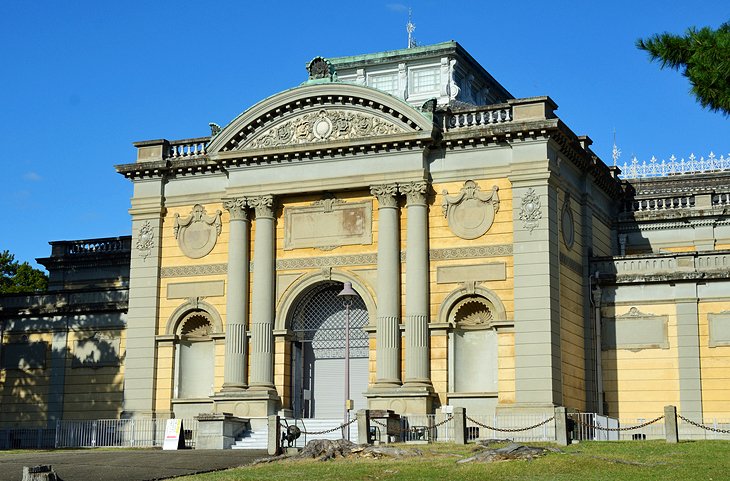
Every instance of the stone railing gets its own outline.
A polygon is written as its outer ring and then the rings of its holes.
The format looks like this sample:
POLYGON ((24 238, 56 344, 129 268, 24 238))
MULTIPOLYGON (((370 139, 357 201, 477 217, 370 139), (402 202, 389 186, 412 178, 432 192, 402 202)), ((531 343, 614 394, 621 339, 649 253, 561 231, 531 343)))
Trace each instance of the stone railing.
POLYGON ((712 205, 715 206, 730 206, 730 193, 717 193, 712 196, 712 205))
POLYGON ((676 196, 660 198, 636 199, 629 201, 625 206, 625 211, 631 212, 660 211, 676 209, 685 209, 693 207, 695 204, 695 195, 682 195, 680 196, 676 196))
POLYGON ((692 174, 710 172, 730 171, 730 153, 726 157, 721 154, 719 158, 712 152, 706 157, 700 156, 699 158, 692 153, 687 159, 678 159, 673 155, 667 160, 662 159, 661 161, 653 157, 648 161, 639 162, 635 155, 630 161, 618 166, 621 170, 620 177, 626 179, 632 179, 652 177, 662 177, 674 175, 692 174))
POLYGON ((7 310, 15 310, 19 309, 32 311, 40 309, 42 311, 63 308, 70 306, 94 306, 110 304, 126 303, 128 300, 128 289, 124 288, 120 289, 94 290, 71 292, 67 292, 32 294, 20 294, 4 295, 0 296, 0 311, 7 310))
POLYGON ((210 137, 199 137, 201 138, 187 139, 174 141, 170 141, 169 148, 166 158, 178 159, 183 158, 190 158, 205 155, 208 142, 210 142, 210 137))
POLYGON ((614 276, 618 278, 629 277, 661 276, 665 275, 670 276, 692 277, 692 274, 726 273, 730 268, 730 251, 722 252, 699 252, 648 254, 617 257, 610 259, 604 258, 593 261, 591 265, 591 272, 599 272, 599 276, 604 278, 614 276))
POLYGON ((53 242, 52 256, 67 255, 75 255, 95 253, 104 253, 127 252, 131 252, 131 237, 125 236, 126 237, 106 238, 53 242))
POLYGON ((475 109, 447 113, 443 118, 442 126, 445 131, 452 130, 468 127, 475 127, 508 122, 512 121, 512 110, 510 106, 499 106, 495 107, 483 107, 475 109))

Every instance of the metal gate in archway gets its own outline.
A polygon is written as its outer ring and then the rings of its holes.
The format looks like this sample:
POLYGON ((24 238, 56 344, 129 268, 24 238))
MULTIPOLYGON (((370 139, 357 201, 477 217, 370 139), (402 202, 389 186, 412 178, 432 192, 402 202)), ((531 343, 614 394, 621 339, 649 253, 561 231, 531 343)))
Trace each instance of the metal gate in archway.
MULTIPOLYGON (((294 336, 292 347, 292 408, 296 417, 311 418, 341 418, 344 408, 345 336, 346 311, 342 299, 336 295, 342 290, 342 283, 327 282, 318 284, 305 293, 294 307, 294 313, 291 319, 291 326, 294 336)), ((362 298, 356 297, 350 308, 350 391, 355 410, 366 408, 366 401, 363 395, 368 385, 368 334, 362 329, 368 324, 368 313, 362 298)))

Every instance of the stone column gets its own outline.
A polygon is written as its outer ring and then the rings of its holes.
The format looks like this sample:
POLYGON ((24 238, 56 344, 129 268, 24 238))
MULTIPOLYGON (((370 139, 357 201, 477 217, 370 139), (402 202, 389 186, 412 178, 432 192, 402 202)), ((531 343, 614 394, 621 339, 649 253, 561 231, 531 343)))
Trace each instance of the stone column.
POLYGON ((376 337, 376 387, 393 387, 401 385, 400 372, 400 246, 399 236, 398 193, 397 184, 371 186, 371 193, 378 199, 378 248, 377 271, 377 314, 376 337))
POLYGON ((254 258, 252 302, 251 377, 250 389, 258 390, 274 390, 273 353, 274 296, 275 284, 275 266, 274 262, 275 246, 274 198, 270 195, 249 198, 248 204, 255 209, 256 218, 254 246, 254 258))
POLYGON ((249 256, 248 217, 246 199, 244 197, 224 200, 224 206, 230 213, 230 228, 228 249, 226 323, 224 378, 223 391, 239 391, 246 388, 246 336, 247 314, 249 287, 249 256))
POLYGON ((428 185, 424 180, 400 185, 398 190, 407 197, 406 280, 406 313, 405 328, 406 350, 405 385, 430 386, 429 363, 429 256, 428 233, 428 208, 426 200, 428 185))

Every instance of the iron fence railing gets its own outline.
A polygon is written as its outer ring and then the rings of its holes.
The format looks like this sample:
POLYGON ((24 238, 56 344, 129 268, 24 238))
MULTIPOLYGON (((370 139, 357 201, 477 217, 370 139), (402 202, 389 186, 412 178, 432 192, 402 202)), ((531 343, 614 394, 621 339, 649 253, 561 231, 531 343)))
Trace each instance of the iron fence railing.
MULTIPOLYGON (((134 419, 69 420, 57 421, 54 428, 28 428, 22 427, 0 428, 0 449, 33 449, 99 447, 160 447, 163 443, 167 419, 138 418, 134 419)), ((198 423, 196 419, 183 419, 185 446, 189 448, 195 447, 198 423)))

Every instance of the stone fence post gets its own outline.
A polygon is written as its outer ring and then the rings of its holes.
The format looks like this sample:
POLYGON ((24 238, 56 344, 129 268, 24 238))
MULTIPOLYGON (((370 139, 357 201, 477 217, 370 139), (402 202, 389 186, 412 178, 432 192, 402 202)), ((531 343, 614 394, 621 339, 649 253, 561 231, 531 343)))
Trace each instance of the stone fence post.
POLYGON ((454 437, 454 442, 457 444, 467 444, 467 436, 466 409, 462 407, 453 407, 453 415, 454 437))
POLYGON ((280 440, 280 417, 277 415, 268 415, 268 437, 267 444, 268 454, 272 456, 278 455, 281 451, 280 440))
POLYGON ((666 443, 678 443, 678 436, 677 413, 676 406, 670 405, 664 407, 665 427, 666 443))
POLYGON ((362 409, 357 411, 356 416, 357 420, 358 432, 358 437, 357 441, 359 445, 366 444, 371 444, 370 435, 370 411, 367 409, 362 409))
POLYGON ((558 445, 565 446, 569 445, 571 441, 571 437, 568 431, 569 424, 567 414, 567 408, 560 406, 555 408, 555 432, 556 442, 558 445))

